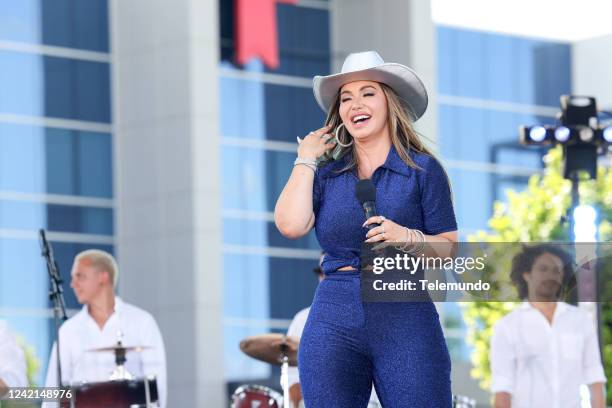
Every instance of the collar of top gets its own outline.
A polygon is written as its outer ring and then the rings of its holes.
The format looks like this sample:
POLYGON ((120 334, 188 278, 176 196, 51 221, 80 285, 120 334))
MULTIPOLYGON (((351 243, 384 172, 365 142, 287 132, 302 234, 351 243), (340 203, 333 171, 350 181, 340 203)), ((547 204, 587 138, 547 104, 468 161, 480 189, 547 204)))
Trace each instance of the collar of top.
MULTIPOLYGON (((409 176, 411 174, 412 170, 401 158, 397 152, 394 145, 392 144, 385 161, 381 167, 405 176, 409 176)), ((335 177, 349 170, 344 168, 348 165, 350 159, 349 156, 349 152, 330 164, 322 176, 322 177, 327 178, 335 177)))
MULTIPOLYGON (((114 300, 115 303, 114 308, 114 313, 120 314, 122 310, 124 307, 124 303, 120 297, 115 295, 114 300)), ((82 312, 84 312, 85 316, 89 316, 88 307, 86 303, 82 308, 82 312)))
MULTIPOLYGON (((562 313, 568 309, 569 305, 564 302, 558 301, 556 303, 556 308, 554 313, 554 317, 562 313)), ((528 300, 524 300, 520 306, 518 307, 522 310, 530 310, 540 312, 533 306, 532 306, 528 300)))

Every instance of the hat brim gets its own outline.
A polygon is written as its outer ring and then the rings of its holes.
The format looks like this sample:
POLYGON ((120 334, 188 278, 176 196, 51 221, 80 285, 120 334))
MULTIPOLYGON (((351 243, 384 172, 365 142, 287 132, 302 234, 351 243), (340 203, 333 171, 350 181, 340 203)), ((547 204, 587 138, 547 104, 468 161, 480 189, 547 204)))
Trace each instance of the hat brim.
POLYGON ((313 90, 315 98, 320 107, 327 113, 334 102, 334 101, 341 87, 348 83, 361 80, 373 81, 386 84, 392 88, 403 102, 409 107, 413 122, 417 120, 425 113, 428 103, 428 97, 426 89, 423 83, 416 73, 409 68, 401 64, 393 63, 386 63, 375 67, 363 70, 337 74, 326 76, 315 76, 313 80, 313 90))

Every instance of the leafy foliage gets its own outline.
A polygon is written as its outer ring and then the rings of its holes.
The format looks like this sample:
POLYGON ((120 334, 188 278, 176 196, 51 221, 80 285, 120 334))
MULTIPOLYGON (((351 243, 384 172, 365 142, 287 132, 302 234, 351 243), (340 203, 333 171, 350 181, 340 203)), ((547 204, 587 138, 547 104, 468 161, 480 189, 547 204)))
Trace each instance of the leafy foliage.
MULTIPOLYGON (((36 355, 34 348, 25 341, 21 336, 17 336, 17 342, 24 352, 24 356, 26 361, 26 365, 28 384, 31 388, 37 386, 35 379, 40 368, 40 362, 36 355)), ((0 403, 0 408, 34 408, 38 406, 36 403, 28 403, 13 401, 4 401, 0 403)))

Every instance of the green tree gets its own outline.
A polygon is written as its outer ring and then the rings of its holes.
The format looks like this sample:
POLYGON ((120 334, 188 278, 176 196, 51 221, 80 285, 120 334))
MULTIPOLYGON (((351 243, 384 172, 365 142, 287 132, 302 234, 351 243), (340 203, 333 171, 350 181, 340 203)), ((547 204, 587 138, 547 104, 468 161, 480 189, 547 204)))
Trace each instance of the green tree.
MULTIPOLYGON (((495 202, 493 215, 489 221, 490 232, 480 231, 468 238, 472 242, 532 242, 567 241, 569 236, 569 227, 567 222, 561 222, 571 205, 571 182, 562 177, 562 151, 560 146, 549 151, 544 158, 545 167, 543 173, 531 176, 526 189, 521 192, 507 191, 508 203, 495 202)), ((490 339, 494 323, 514 308, 518 304, 511 302, 471 302, 461 304, 468 333, 467 340, 473 347, 472 362, 474 366, 471 373, 483 389, 489 389, 491 384, 491 374, 489 356, 490 339)), ((598 167, 597 180, 588 180, 584 176, 579 183, 581 203, 595 206, 599 212, 599 233, 600 241, 609 242, 612 237, 612 173, 610 168, 598 167)), ((602 350, 607 379, 612 379, 612 305, 605 301, 602 305, 602 350)), ((500 258, 496 257, 496 269, 510 271, 510 259, 505 258, 500 254, 500 258)), ((612 405, 612 381, 607 382, 607 403, 612 405)))

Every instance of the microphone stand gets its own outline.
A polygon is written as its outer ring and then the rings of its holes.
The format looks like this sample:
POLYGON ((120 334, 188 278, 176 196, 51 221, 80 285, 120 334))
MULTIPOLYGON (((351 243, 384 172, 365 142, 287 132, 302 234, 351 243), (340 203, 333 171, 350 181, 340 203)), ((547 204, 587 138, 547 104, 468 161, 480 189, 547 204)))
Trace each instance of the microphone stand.
MULTIPOLYGON (((54 258, 53 251, 46 238, 45 230, 39 229, 42 255, 46 259, 46 264, 50 279, 51 285, 49 293, 49 298, 53 303, 54 317, 56 333, 57 376, 58 380, 57 383, 58 387, 62 388, 62 375, 60 353, 60 340, 59 331, 62 323, 67 320, 65 302, 63 294, 62 281, 57 264, 54 258)), ((58 396, 58 407, 61 407, 61 398, 58 396)))

